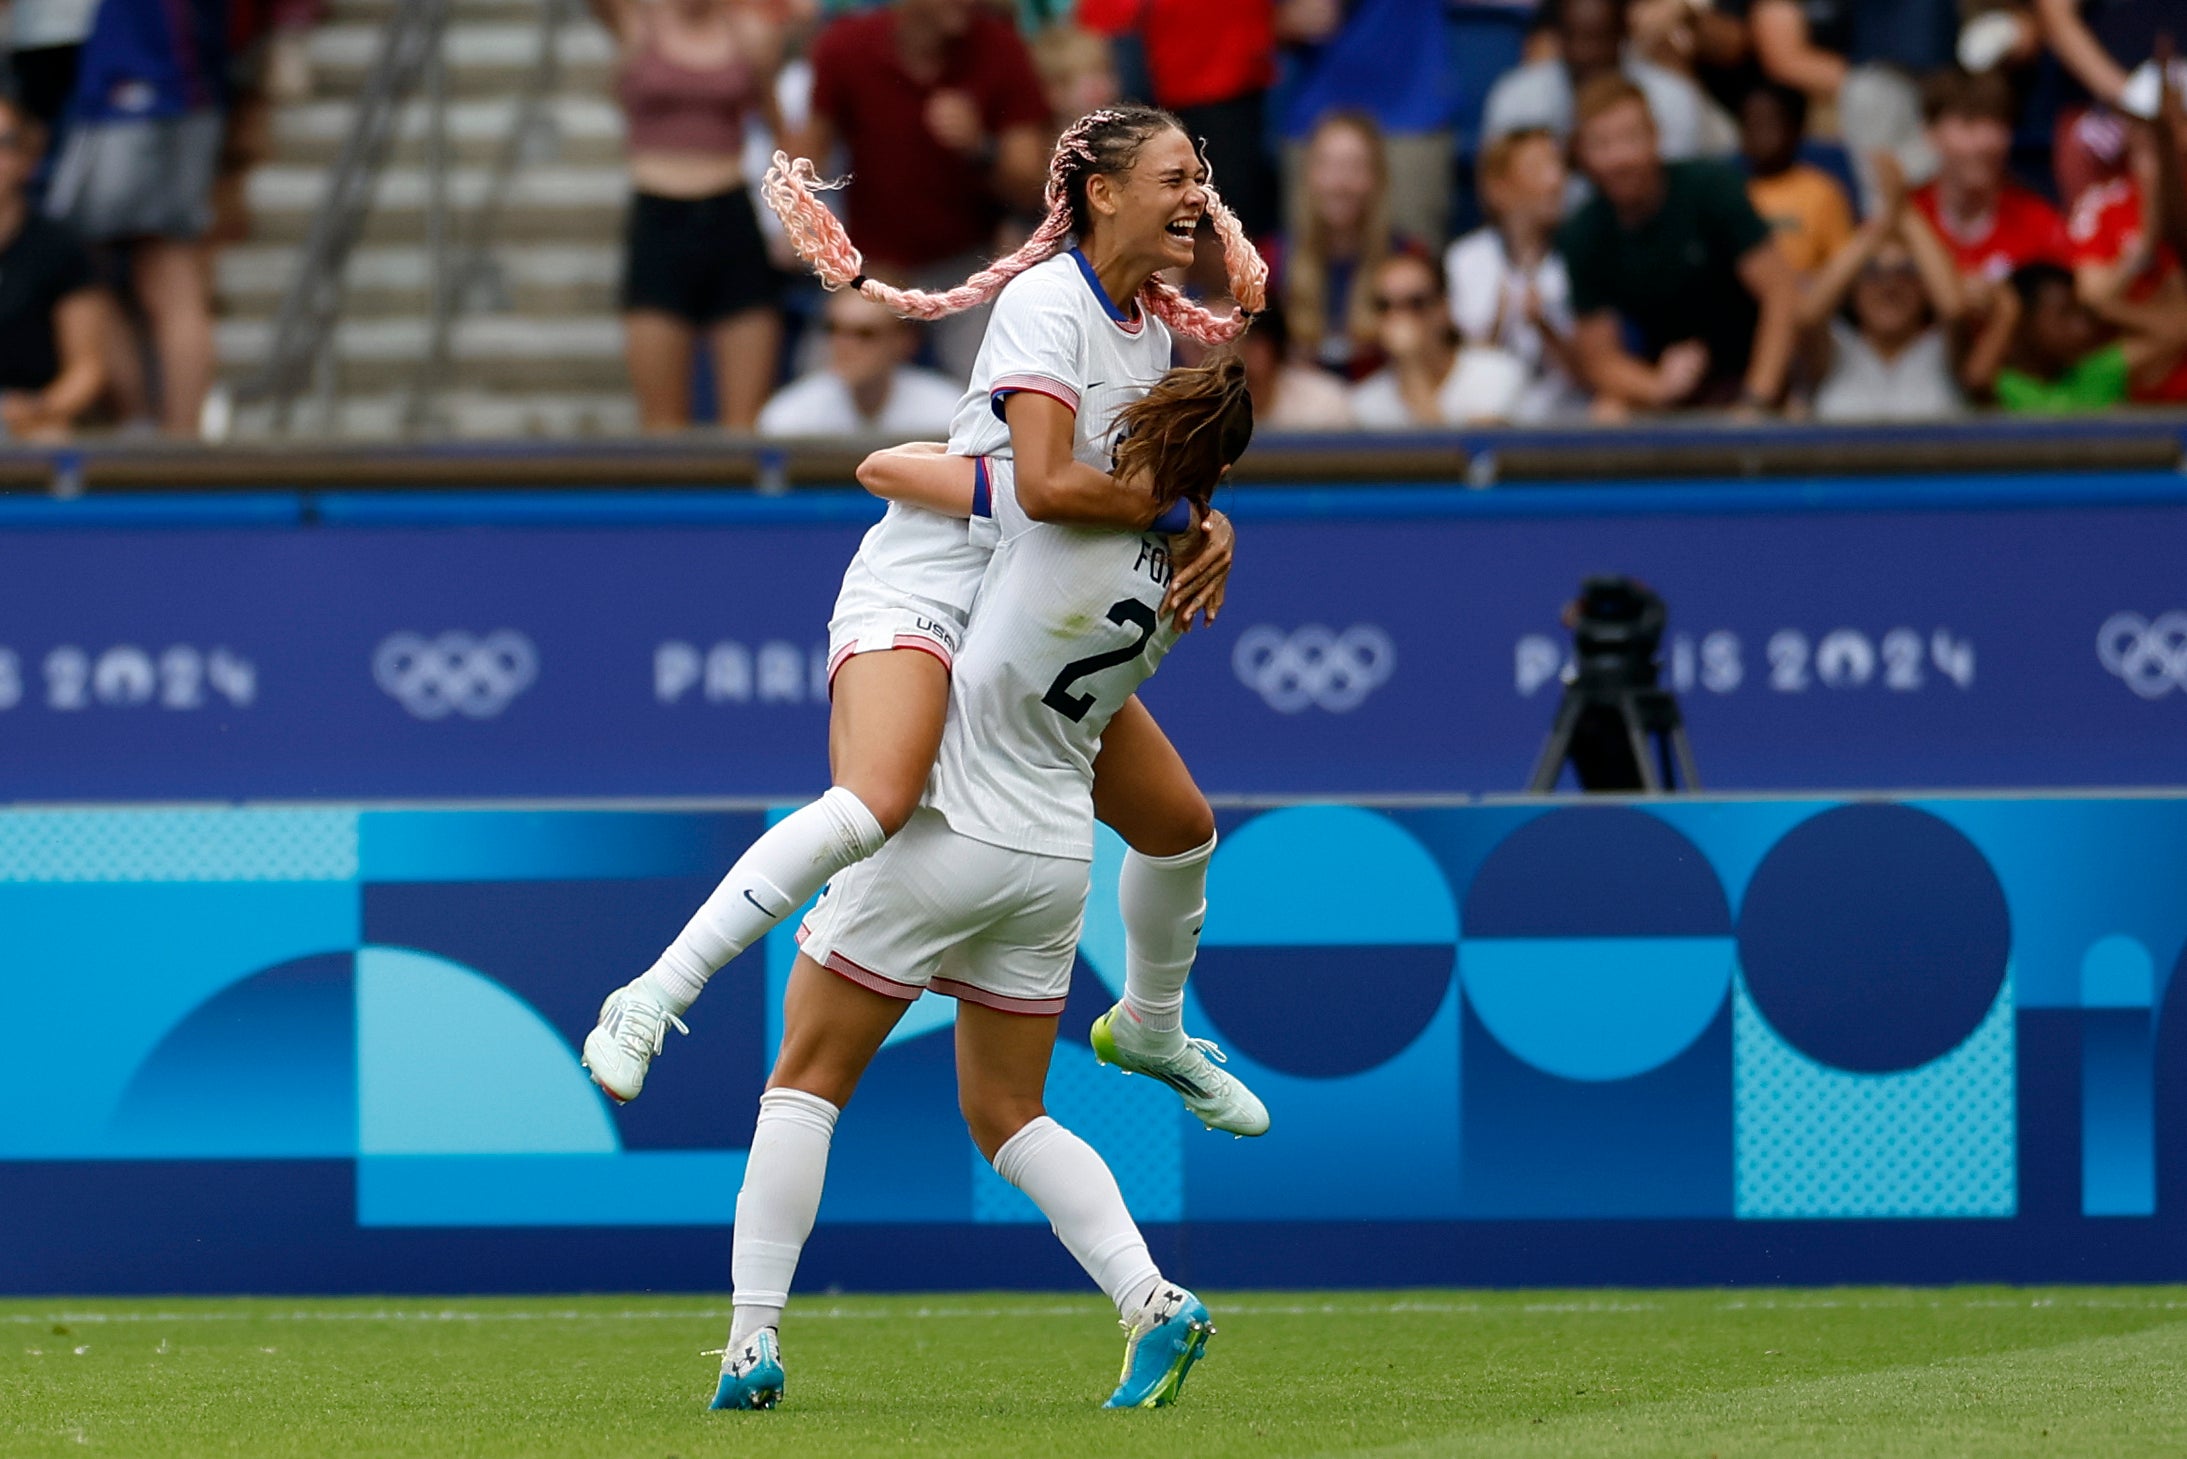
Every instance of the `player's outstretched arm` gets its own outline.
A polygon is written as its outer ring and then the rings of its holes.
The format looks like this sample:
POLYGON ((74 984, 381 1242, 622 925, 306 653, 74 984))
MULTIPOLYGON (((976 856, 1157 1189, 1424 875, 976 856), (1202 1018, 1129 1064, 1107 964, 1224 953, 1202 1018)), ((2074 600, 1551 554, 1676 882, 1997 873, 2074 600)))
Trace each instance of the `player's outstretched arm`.
POLYGON ((875 451, 859 465, 856 475, 860 486, 876 497, 918 506, 947 516, 970 517, 974 509, 975 463, 971 457, 948 455, 942 443, 916 442, 875 451))

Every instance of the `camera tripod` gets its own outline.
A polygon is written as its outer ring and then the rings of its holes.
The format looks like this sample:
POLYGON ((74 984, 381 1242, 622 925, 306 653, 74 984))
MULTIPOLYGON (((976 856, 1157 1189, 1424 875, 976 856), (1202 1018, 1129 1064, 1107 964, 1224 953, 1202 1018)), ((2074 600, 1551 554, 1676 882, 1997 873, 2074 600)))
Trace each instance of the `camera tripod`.
POLYGON ((1568 685, 1529 786, 1531 793, 1551 793, 1568 759, 1584 791, 1662 791, 1673 789, 1696 790, 1701 784, 1677 700, 1669 690, 1656 686, 1594 680, 1584 673, 1568 685))

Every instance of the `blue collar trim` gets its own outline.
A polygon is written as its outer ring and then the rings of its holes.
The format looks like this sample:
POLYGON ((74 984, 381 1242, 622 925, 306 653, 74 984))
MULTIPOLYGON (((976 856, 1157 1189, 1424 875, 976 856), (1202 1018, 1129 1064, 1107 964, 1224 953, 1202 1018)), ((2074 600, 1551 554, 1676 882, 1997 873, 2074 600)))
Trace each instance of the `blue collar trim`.
POLYGON ((1075 261, 1089 287, 1109 317, 1120 324, 1136 325, 1138 321, 1134 315, 1128 315, 1120 309, 1107 293, 1096 272, 1079 247, 1073 247, 1069 252, 1070 257, 1075 261))

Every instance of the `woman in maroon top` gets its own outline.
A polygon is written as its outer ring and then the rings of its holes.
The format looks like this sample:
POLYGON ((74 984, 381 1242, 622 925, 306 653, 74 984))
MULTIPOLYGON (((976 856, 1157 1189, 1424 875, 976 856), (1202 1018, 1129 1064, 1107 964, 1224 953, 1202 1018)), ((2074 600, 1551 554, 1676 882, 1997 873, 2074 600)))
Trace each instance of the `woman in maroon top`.
POLYGON ((619 44, 618 99, 624 112, 634 193, 627 222, 621 295, 628 365, 644 429, 673 429, 689 424, 693 351, 702 336, 712 352, 722 425, 751 430, 774 381, 781 325, 776 303, 781 282, 768 257, 742 163, 745 119, 753 113, 779 135, 773 88, 782 48, 781 30, 756 7, 731 0, 589 0, 619 44))

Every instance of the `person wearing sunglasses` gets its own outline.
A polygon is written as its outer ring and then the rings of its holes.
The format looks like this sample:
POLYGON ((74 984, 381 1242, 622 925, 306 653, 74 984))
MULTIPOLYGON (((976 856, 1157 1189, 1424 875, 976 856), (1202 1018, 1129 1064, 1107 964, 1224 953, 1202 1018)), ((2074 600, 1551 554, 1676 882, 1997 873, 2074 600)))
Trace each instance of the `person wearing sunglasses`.
POLYGON ((940 373, 909 364, 916 343, 912 325, 854 291, 828 294, 822 321, 827 343, 825 365, 782 388, 769 400, 757 418, 761 434, 778 437, 874 434, 900 439, 941 439, 947 436, 965 387, 940 373))
POLYGON ((1369 295, 1377 345, 1387 364, 1352 390, 1353 413, 1359 427, 1378 430, 1427 430, 1509 421, 1531 376, 1525 364, 1506 350, 1490 346, 1461 348, 1451 318, 1445 279, 1439 261, 1418 252, 1403 251, 1391 254, 1375 269, 1369 295))
POLYGON ((1909 201, 1904 176, 1887 153, 1873 160, 1879 195, 1879 209, 1817 273, 1801 303, 1802 328, 1821 332, 1814 342, 1821 381, 1813 401, 1816 418, 1827 421, 1915 421, 1941 419, 1960 414, 1966 409, 1956 373, 1964 341, 1960 328, 1966 314, 1965 291, 1949 250, 1909 201))
POLYGON ((107 384, 101 349, 108 305, 95 283, 92 259, 84 242, 67 225, 39 216, 25 200, 24 188, 38 166, 42 150, 42 129, 15 100, 0 98, 0 423, 8 440, 48 442, 64 438, 76 420, 98 400, 107 384))

